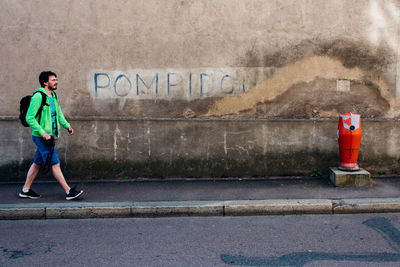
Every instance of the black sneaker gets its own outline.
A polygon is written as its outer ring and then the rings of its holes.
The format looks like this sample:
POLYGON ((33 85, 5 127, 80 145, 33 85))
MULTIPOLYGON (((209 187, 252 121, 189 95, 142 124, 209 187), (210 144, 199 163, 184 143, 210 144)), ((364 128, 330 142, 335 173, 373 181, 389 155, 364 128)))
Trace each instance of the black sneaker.
POLYGON ((78 198, 83 192, 83 190, 76 191, 78 190, 74 189, 76 188, 74 187, 70 189, 68 194, 66 194, 66 200, 72 200, 78 198))
POLYGON ((31 189, 28 190, 30 191, 26 192, 26 193, 21 190, 21 193, 20 191, 19 196, 20 198, 24 198, 37 199, 41 197, 42 196, 38 194, 31 189))

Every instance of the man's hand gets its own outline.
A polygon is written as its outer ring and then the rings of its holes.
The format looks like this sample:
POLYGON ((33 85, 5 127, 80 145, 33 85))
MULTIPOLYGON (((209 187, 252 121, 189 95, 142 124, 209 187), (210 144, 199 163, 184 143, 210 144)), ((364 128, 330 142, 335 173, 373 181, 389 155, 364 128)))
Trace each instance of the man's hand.
POLYGON ((42 134, 42 138, 45 140, 50 140, 51 138, 51 136, 45 132, 45 133, 42 134))
POLYGON ((68 135, 70 136, 74 134, 74 131, 72 127, 68 127, 67 131, 68 129, 68 135))

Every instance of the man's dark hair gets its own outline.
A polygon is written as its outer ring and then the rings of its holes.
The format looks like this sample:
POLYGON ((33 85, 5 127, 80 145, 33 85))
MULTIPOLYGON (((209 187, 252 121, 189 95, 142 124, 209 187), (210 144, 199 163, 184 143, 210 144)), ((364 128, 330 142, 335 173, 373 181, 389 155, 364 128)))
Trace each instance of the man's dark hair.
POLYGON ((50 71, 46 71, 42 72, 39 76, 39 81, 42 87, 43 87, 46 85, 43 83, 48 82, 49 78, 49 76, 53 76, 57 77, 57 76, 54 72, 50 71))

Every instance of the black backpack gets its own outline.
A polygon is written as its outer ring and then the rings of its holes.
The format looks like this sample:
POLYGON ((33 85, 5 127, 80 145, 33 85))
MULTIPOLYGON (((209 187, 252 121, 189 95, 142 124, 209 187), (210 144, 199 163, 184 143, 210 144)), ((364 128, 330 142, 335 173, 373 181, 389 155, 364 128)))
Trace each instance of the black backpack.
MULTIPOLYGON (((39 116, 38 121, 39 125, 40 124, 41 116, 43 108, 46 104, 46 100, 47 94, 44 93, 40 91, 37 91, 33 93, 32 96, 30 95, 23 97, 20 101, 20 113, 19 118, 23 126, 28 127, 29 127, 28 123, 26 121, 26 115, 29 108, 31 99, 33 95, 37 93, 41 93, 42 95, 42 101, 41 105, 36 114, 35 117, 39 116)), ((58 97, 55 94, 56 98, 58 97)))

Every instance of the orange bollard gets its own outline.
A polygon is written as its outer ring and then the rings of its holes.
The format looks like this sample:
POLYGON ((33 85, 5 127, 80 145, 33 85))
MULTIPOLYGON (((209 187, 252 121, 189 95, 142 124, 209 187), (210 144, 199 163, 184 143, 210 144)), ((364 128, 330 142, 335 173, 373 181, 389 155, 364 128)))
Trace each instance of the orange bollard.
POLYGON ((356 171, 360 169, 357 163, 362 134, 362 131, 360 119, 360 114, 352 113, 344 113, 339 115, 339 121, 337 133, 338 137, 339 148, 340 154, 340 158, 341 162, 338 168, 344 171, 356 171))

